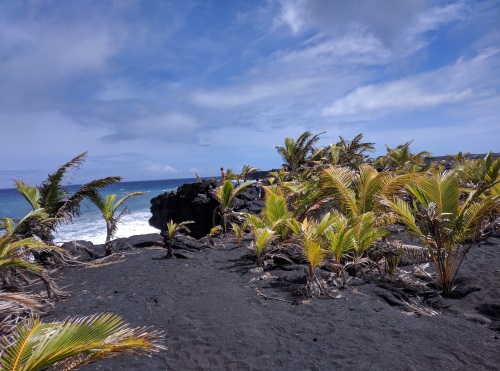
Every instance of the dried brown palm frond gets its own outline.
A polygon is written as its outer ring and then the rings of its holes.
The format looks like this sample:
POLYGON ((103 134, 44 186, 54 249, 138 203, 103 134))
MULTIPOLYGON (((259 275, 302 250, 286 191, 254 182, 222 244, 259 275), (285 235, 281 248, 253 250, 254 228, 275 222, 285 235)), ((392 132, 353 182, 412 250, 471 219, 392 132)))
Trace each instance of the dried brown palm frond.
POLYGON ((23 293, 0 292, 0 313, 21 314, 27 311, 31 314, 40 310, 43 306, 41 302, 36 298, 32 295, 23 293))
POLYGON ((41 311, 43 304, 36 298, 33 295, 21 293, 12 293, 0 291, 0 341, 5 340, 5 337, 12 333, 20 319, 26 316, 32 316, 41 311))

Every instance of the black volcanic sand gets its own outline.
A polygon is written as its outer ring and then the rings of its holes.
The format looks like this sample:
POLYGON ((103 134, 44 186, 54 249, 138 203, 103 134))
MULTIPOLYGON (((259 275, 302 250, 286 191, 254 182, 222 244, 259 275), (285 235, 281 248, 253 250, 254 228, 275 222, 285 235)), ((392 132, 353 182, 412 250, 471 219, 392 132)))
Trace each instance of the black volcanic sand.
POLYGON ((69 316, 83 316, 112 311, 134 327, 150 326, 164 331, 167 349, 151 357, 135 356, 119 357, 94 363, 83 368, 89 370, 377 370, 498 370, 500 363, 500 333, 493 329, 500 319, 496 304, 500 304, 500 239, 490 238, 487 242, 472 249, 461 269, 462 282, 481 288, 462 299, 439 299, 440 306, 449 306, 433 316, 416 315, 399 306, 391 306, 381 297, 391 295, 389 291, 374 283, 351 279, 349 288, 340 290, 342 297, 338 299, 308 299, 298 294, 304 274, 303 267, 291 267, 291 271, 272 270, 267 273, 278 278, 264 279, 266 275, 249 271, 255 266, 246 247, 239 248, 232 242, 219 241, 216 248, 189 253, 190 259, 153 259, 164 255, 164 250, 153 247, 121 251, 124 262, 93 268, 65 268, 51 274, 72 296, 59 302, 43 321, 61 320, 69 316), (489 310, 489 317, 475 309, 481 306, 489 310))

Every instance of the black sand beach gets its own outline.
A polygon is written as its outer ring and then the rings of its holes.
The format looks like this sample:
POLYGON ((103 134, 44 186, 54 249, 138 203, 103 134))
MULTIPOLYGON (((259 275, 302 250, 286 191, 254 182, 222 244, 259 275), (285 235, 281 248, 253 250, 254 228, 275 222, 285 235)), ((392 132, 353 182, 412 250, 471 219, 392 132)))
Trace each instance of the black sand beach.
POLYGON ((148 247, 120 251, 116 263, 92 268, 64 268, 52 274, 71 296, 57 303, 44 320, 60 320, 69 316, 82 316, 111 311, 133 326, 150 326, 165 331, 165 345, 169 348, 152 357, 130 356, 105 360, 86 366, 84 370, 387 370, 497 370, 500 363, 500 333, 493 329, 500 319, 497 306, 500 302, 500 239, 491 238, 484 243, 474 247, 464 262, 460 272, 461 282, 481 289, 459 299, 439 299, 440 310, 422 305, 428 312, 435 311, 436 315, 418 315, 398 305, 390 305, 384 298, 390 298, 392 293, 376 282, 368 283, 358 279, 349 280, 348 288, 340 290, 342 297, 337 299, 309 299, 298 293, 304 274, 302 266, 257 273, 250 270, 256 265, 248 257, 248 247, 238 248, 232 240, 219 240, 216 248, 186 253, 190 259, 154 259, 165 255, 165 251, 153 243, 148 247), (484 309, 491 309, 486 316, 484 309))

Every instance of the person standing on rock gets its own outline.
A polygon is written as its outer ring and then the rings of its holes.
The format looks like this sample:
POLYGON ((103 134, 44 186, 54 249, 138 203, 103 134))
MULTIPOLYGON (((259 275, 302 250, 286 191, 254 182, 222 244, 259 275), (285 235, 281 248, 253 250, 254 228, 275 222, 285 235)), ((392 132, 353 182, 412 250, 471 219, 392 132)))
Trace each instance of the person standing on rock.
POLYGON ((220 168, 221 172, 221 176, 222 180, 224 180, 226 175, 226 174, 223 167, 220 168))

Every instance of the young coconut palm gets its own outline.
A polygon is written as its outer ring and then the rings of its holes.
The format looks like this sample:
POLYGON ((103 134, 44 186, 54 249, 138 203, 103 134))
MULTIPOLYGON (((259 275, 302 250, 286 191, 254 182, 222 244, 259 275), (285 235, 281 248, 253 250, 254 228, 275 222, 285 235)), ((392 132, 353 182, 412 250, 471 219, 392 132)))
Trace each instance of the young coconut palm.
POLYGON ((215 225, 217 226, 212 227, 207 235, 207 237, 209 240, 211 246, 214 247, 215 247, 216 244, 214 239, 213 238, 221 232, 222 228, 220 225, 215 225))
POLYGON ((290 231, 288 224, 287 223, 291 215, 288 211, 284 194, 279 188, 270 186, 272 187, 265 187, 266 194, 265 206, 261 213, 263 215, 259 218, 257 215, 246 213, 246 219, 249 225, 256 229, 259 228, 269 228, 278 234, 281 241, 285 241, 290 231))
POLYGON ((167 230, 161 233, 164 238, 164 243, 167 248, 167 253, 166 257, 169 258, 174 257, 173 250, 173 239, 177 233, 183 230, 189 233, 190 231, 186 225, 196 223, 193 221, 186 221, 179 223, 174 223, 173 220, 169 220, 166 224, 167 230))
POLYGON ((214 220, 215 218, 215 214, 218 210, 221 215, 224 234, 227 232, 227 218, 231 212, 231 207, 234 200, 239 193, 252 184, 251 182, 246 182, 235 188, 233 184, 230 180, 225 180, 222 186, 220 186, 216 189, 215 194, 216 197, 219 202, 219 205, 214 212, 214 220))
POLYGON ((19 239, 17 228, 27 219, 37 217, 43 218, 46 216, 42 208, 29 213, 17 226, 11 218, 2 218, 0 226, 6 232, 0 236, 0 286, 18 286, 15 282, 19 277, 23 276, 18 274, 24 272, 33 274, 42 280, 46 288, 49 298, 57 298, 62 293, 46 274, 43 268, 31 259, 34 253, 62 251, 60 248, 48 245, 43 242, 32 237, 28 238, 19 239))
POLYGON ((296 174, 301 166, 307 163, 309 155, 314 152, 314 145, 320 138, 321 133, 314 135, 309 132, 304 132, 297 140, 290 138, 285 138, 285 143, 284 147, 278 146, 276 148, 278 152, 282 157, 284 161, 284 167, 293 174, 296 174))
MULTIPOLYGON (((247 181, 249 175, 254 172, 258 170, 258 169, 249 165, 244 165, 240 174, 239 177, 240 178, 245 182, 247 181)), ((239 178, 238 181, 239 183, 239 178)))
POLYGON ((290 227, 296 236, 300 238, 301 242, 302 252, 304 257, 308 263, 306 291, 309 296, 319 297, 322 293, 331 296, 331 291, 326 283, 316 276, 316 269, 323 264, 324 260, 327 255, 328 251, 323 247, 326 243, 326 236, 327 232, 335 221, 337 216, 332 216, 328 213, 318 222, 313 220, 309 221, 306 217, 301 223, 294 219, 289 222, 290 227))
POLYGON ((399 221, 405 224, 413 235, 417 236, 427 248, 431 256, 439 277, 439 284, 444 294, 449 294, 453 291, 455 278, 459 270, 460 264, 468 251, 462 247, 480 236, 483 222, 492 210, 500 205, 500 197, 488 195, 479 197, 476 191, 470 192, 467 198, 463 201, 462 191, 455 172, 449 171, 441 173, 435 173, 431 176, 420 179, 417 184, 406 187, 415 200, 412 204, 408 203, 401 199, 391 200, 384 196, 383 203, 397 214, 399 221))
POLYGON ((338 164, 342 166, 347 166, 356 169, 369 157, 364 152, 372 152, 375 150, 374 143, 362 142, 363 134, 360 133, 351 140, 347 140, 340 136, 339 137, 340 140, 333 146, 329 148, 331 152, 331 159, 338 164))
POLYGON ((254 232, 255 236, 255 242, 254 247, 256 251, 257 257, 257 262, 258 266, 263 266, 264 260, 268 251, 268 247, 275 238, 275 232, 267 227, 262 228, 256 228, 254 232))
POLYGON ((422 175, 418 173, 396 175, 387 171, 380 172, 370 165, 366 164, 360 166, 359 171, 355 171, 345 167, 331 167, 322 171, 320 179, 320 185, 324 192, 325 197, 333 197, 337 202, 339 210, 347 217, 355 217, 367 212, 372 211, 378 213, 383 211, 379 202, 379 197, 383 196, 390 198, 400 194, 406 184, 417 181, 422 175))
POLYGON ((462 163, 458 165, 458 172, 460 179, 463 183, 471 185, 476 189, 488 189, 495 185, 498 179, 500 179, 500 157, 494 160, 491 151, 483 159, 473 160, 466 160, 462 163))
POLYGON ((411 169, 420 171, 428 169, 424 161, 424 160, 432 155, 426 151, 422 151, 417 154, 411 153, 410 146, 413 141, 409 141, 401 145, 399 145, 393 149, 386 145, 387 154, 378 158, 379 163, 386 168, 395 170, 399 172, 403 171, 407 172, 411 169))
POLYGON ((248 224, 246 220, 243 224, 231 223, 232 230, 233 230, 236 236, 237 240, 238 247, 242 246, 241 245, 242 238, 245 231, 248 226, 248 224))
POLYGON ((117 194, 113 194, 107 195, 105 199, 97 190, 92 190, 86 197, 100 210, 106 223, 105 257, 111 255, 114 249, 112 240, 116 233, 118 227, 118 223, 120 220, 128 211, 126 207, 117 215, 116 214, 119 207, 129 198, 143 194, 143 192, 136 192, 130 193, 115 202, 117 194))
POLYGON ((108 313, 89 317, 78 317, 67 319, 61 322, 42 323, 40 319, 31 318, 18 324, 15 332, 0 344, 3 350, 0 356, 0 370, 15 371, 26 370, 33 371, 51 368, 63 370, 70 370, 97 360, 122 355, 136 354, 149 356, 154 353, 166 348, 160 344, 163 335, 157 331, 147 332, 145 328, 131 328, 126 325, 121 318, 113 314, 108 313))
POLYGON ((67 191, 62 185, 62 181, 69 170, 79 168, 86 159, 87 153, 85 152, 76 157, 61 167, 44 181, 40 187, 30 186, 18 180, 15 181, 15 185, 20 194, 28 201, 34 210, 42 208, 46 211, 47 218, 35 217, 25 220, 18 228, 18 232, 24 237, 29 237, 36 236, 49 245, 54 245, 54 238, 53 234, 57 229, 60 224, 66 221, 72 221, 72 217, 80 215, 80 202, 92 192, 110 185, 115 184, 121 180, 121 177, 108 177, 101 179, 95 180, 83 185, 70 197, 67 191))

